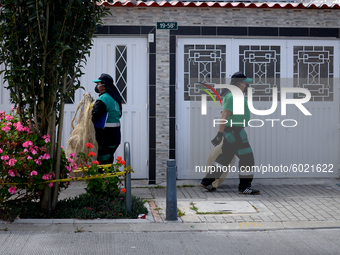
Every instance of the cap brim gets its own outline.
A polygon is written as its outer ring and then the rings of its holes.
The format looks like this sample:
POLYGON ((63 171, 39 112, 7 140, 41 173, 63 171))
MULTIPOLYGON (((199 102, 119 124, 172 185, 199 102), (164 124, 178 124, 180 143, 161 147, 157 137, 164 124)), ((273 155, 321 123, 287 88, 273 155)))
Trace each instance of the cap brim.
POLYGON ((244 80, 243 81, 248 83, 253 81, 253 79, 249 78, 247 78, 244 80))
POLYGON ((96 83, 98 82, 102 82, 102 80, 98 79, 92 81, 96 83))

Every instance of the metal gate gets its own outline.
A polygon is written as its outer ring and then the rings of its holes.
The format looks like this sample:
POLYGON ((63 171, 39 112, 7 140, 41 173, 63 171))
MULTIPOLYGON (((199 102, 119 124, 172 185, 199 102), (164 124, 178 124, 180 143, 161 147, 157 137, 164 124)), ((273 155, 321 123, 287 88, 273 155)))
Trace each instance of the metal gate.
MULTIPOLYGON (((213 119, 220 119, 221 105, 216 106, 213 100, 207 102, 207 115, 201 116, 201 98, 204 91, 199 88, 201 81, 213 87, 217 84, 227 84, 232 74, 240 70, 253 79, 251 86, 253 93, 253 105, 255 109, 260 110, 270 109, 273 103, 272 92, 275 87, 278 91, 278 106, 275 112, 267 116, 262 116, 251 114, 251 127, 246 128, 249 140, 254 152, 257 178, 318 177, 338 177, 339 156, 339 40, 296 40, 278 39, 274 40, 262 39, 183 39, 178 39, 177 58, 177 91, 176 95, 177 107, 177 131, 176 135, 178 174, 178 178, 193 178, 202 177, 205 173, 197 174, 194 170, 194 166, 204 166, 211 147, 210 140, 214 137, 217 131, 217 127, 213 128, 213 119), (282 115, 280 106, 282 102, 281 97, 282 88, 304 88, 309 90, 311 94, 311 100, 303 105, 313 116, 306 116, 295 105, 287 105, 287 115, 282 115)), ((304 94, 288 93, 287 98, 294 99, 303 98, 304 94)), ((228 175, 235 178, 239 176, 237 172, 228 175)), ((218 93, 222 91, 216 89, 218 93)))
MULTIPOLYGON (((98 37, 94 39, 94 45, 83 71, 85 73, 81 78, 81 84, 85 90, 80 89, 76 91, 73 99, 74 103, 65 105, 65 117, 63 131, 62 145, 65 147, 71 132, 71 121, 75 113, 76 108, 84 93, 90 92, 96 99, 98 96, 94 91, 95 83, 94 85, 93 80, 98 78, 101 73, 107 73, 111 75, 124 99, 123 110, 123 115, 121 121, 122 142, 117 151, 115 156, 123 156, 123 145, 125 141, 129 141, 131 148, 131 162, 135 173, 132 174, 132 178, 147 178, 148 168, 148 125, 147 100, 148 96, 147 89, 147 68, 148 64, 147 49, 147 38, 142 38, 98 37)), ((9 103, 9 93, 4 87, 1 75, 0 80, 0 106, 1 110, 9 111, 11 107, 9 103)))

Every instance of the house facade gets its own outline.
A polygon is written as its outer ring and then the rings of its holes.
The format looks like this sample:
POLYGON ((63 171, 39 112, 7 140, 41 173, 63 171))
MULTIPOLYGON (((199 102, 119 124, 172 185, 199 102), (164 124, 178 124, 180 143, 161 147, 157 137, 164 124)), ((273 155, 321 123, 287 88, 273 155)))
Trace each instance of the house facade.
MULTIPOLYGON (((258 167, 283 166, 279 171, 261 171, 255 175, 259 178, 330 177, 339 177, 339 139, 340 116, 339 108, 340 38, 340 6, 336 4, 270 3, 186 2, 107 2, 99 3, 109 8, 112 15, 105 18, 103 26, 98 27, 95 42, 81 81, 86 92, 93 92, 94 86, 93 82, 103 71, 112 75, 125 100, 122 122, 122 142, 130 141, 134 179, 148 179, 150 184, 162 183, 166 177, 166 163, 168 159, 176 159, 178 179, 199 179, 205 173, 195 174, 195 166, 203 166, 211 148, 210 141, 215 135, 216 131, 212 124, 219 116, 222 108, 215 105, 213 100, 207 100, 207 119, 201 119, 202 94, 199 84, 203 83, 213 87, 217 84, 228 84, 233 73, 240 70, 252 78, 253 106, 258 110, 269 109, 273 104, 275 90, 278 94, 278 108, 269 116, 252 115, 252 122, 247 130, 258 167), (298 106, 287 105, 287 115, 282 115, 282 88, 304 88, 310 91, 311 97, 303 106, 312 116, 306 116, 298 106)), ((66 105, 66 123, 70 123, 76 107, 84 92, 79 90, 74 98, 75 104, 66 105)), ((1 87, 1 107, 6 108, 8 97, 1 87)), ((72 128, 66 124, 64 128, 64 142, 65 144, 72 128)), ((299 94, 286 94, 289 99, 304 98, 299 94)), ((230 173, 231 178, 237 178, 237 173, 230 173)), ((122 155, 123 151, 121 145, 118 154, 122 155)))

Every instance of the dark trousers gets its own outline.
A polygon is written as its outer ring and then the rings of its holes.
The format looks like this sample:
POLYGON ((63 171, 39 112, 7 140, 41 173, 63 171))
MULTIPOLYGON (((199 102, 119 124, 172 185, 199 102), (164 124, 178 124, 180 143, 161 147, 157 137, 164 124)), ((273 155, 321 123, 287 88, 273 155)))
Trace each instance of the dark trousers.
MULTIPOLYGON (((215 161, 214 165, 228 166, 235 155, 239 158, 239 179, 240 177, 239 189, 244 189, 248 187, 251 187, 251 183, 253 179, 253 172, 249 170, 254 166, 254 158, 253 153, 248 140, 247 135, 243 127, 226 127, 224 131, 224 138, 222 148, 222 152, 215 161)), ((207 174, 203 180, 202 179, 202 184, 209 185, 222 175, 222 171, 216 172, 207 174)))
POLYGON ((96 138, 98 145, 98 160, 101 165, 106 164, 112 164, 114 160, 114 154, 120 144, 121 140, 121 136, 120 127, 105 127, 104 129, 96 128, 95 127, 96 134, 96 138))

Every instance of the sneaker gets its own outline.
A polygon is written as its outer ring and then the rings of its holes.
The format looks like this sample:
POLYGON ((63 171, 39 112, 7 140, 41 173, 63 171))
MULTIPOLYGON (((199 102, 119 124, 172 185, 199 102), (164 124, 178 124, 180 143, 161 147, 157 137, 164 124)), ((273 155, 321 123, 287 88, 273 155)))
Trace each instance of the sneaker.
POLYGON ((212 184, 208 185, 205 185, 201 183, 200 185, 204 188, 211 192, 216 191, 216 188, 211 185, 212 184))
POLYGON ((239 193, 238 191, 239 194, 252 195, 256 195, 260 194, 260 191, 258 190, 253 189, 250 187, 248 187, 244 189, 239 189, 239 193))

